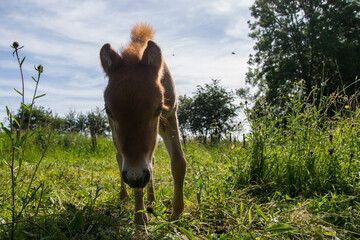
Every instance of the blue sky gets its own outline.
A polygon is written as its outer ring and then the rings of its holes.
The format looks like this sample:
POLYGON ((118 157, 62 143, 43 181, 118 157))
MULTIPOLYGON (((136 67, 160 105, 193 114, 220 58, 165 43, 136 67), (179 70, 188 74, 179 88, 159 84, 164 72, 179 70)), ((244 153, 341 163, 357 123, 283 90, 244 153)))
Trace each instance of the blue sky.
POLYGON ((181 0, 177 1, 159 0, 138 1, 127 0, 1 0, 0 6, 0 121, 4 120, 5 105, 15 112, 22 98, 14 92, 13 88, 21 89, 20 77, 17 63, 9 46, 15 41, 25 46, 21 53, 26 59, 24 65, 26 99, 30 100, 34 85, 31 76, 37 75, 32 66, 41 64, 45 67, 39 87, 39 94, 46 93, 45 97, 38 100, 36 104, 52 110, 62 116, 72 110, 85 113, 98 106, 103 107, 103 92, 107 82, 99 62, 99 51, 104 43, 109 42, 114 49, 119 49, 128 43, 131 27, 137 22, 149 22, 156 31, 154 39, 162 49, 164 58, 172 73, 178 95, 190 95, 196 90, 196 86, 208 83, 213 79, 222 79, 220 84, 230 89, 236 89, 245 86, 245 74, 248 68, 247 62, 249 54, 253 52, 254 43, 248 36, 249 32, 247 22, 251 18, 249 8, 255 1, 239 0, 181 0))

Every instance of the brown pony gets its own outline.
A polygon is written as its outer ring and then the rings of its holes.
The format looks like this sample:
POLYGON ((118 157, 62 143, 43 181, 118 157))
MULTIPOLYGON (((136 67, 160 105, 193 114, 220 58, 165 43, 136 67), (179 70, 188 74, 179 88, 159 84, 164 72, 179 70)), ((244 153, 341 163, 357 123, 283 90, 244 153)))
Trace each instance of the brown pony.
POLYGON ((186 170, 186 162, 179 138, 177 115, 177 104, 174 84, 169 70, 163 59, 160 47, 152 39, 154 32, 148 24, 136 24, 132 30, 130 44, 119 54, 111 48, 110 44, 105 44, 100 51, 101 64, 108 78, 108 84, 104 93, 105 107, 112 132, 113 142, 117 150, 116 156, 121 175, 121 183, 120 198, 125 199, 128 195, 124 182, 134 189, 135 201, 135 224, 147 224, 147 216, 144 211, 143 188, 147 185, 147 201, 152 204, 155 200, 153 176, 154 158, 154 153, 157 143, 157 136, 159 132, 162 137, 171 160, 171 168, 174 181, 173 211, 171 219, 177 219, 184 209, 183 190, 184 178, 186 170))

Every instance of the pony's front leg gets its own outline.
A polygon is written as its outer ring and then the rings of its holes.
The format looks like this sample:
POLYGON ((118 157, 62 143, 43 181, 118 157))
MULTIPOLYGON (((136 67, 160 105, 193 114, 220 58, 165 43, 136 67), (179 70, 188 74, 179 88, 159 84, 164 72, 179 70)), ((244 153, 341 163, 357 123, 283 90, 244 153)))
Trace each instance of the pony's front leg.
POLYGON ((179 136, 177 119, 176 115, 171 116, 173 117, 168 118, 168 122, 162 127, 160 133, 163 139, 171 160, 171 171, 173 176, 174 184, 173 208, 173 212, 171 216, 172 220, 178 219, 184 208, 184 198, 183 191, 184 179, 186 171, 186 159, 183 152, 179 136))
MULTIPOLYGON (((183 212, 184 208, 184 196, 183 192, 184 180, 186 169, 186 161, 183 152, 178 149, 173 151, 175 152, 172 154, 171 163, 171 171, 173 176, 174 184, 174 189, 173 204, 172 202, 173 208, 173 212, 171 216, 171 220, 175 220, 179 218, 180 214, 183 212)), ((180 141, 179 144, 180 146, 180 141)))
POLYGON ((144 211, 144 198, 143 189, 141 188, 134 188, 135 205, 135 209, 134 220, 135 224, 144 225, 147 223, 147 215, 144 211))

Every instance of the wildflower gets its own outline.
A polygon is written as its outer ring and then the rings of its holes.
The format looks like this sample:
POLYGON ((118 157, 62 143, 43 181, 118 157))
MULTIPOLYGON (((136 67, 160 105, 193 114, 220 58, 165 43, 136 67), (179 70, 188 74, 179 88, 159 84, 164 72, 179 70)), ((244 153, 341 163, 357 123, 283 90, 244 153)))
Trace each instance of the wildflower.
POLYGON ((349 109, 349 105, 345 105, 345 109, 349 109))
POLYGON ((242 148, 242 146, 240 146, 236 148, 238 149, 236 150, 241 150, 242 148))
POLYGON ((357 123, 353 123, 352 125, 353 127, 357 126, 357 123))
POLYGON ((293 98, 290 98, 290 101, 293 101, 293 98))
POLYGON ((119 187, 121 187, 121 184, 116 185, 119 187))
POLYGON ((232 144, 231 149, 234 149, 235 147, 235 145, 233 145, 232 144))
POLYGON ((330 154, 331 156, 333 154, 334 150, 333 148, 329 148, 328 151, 330 154))

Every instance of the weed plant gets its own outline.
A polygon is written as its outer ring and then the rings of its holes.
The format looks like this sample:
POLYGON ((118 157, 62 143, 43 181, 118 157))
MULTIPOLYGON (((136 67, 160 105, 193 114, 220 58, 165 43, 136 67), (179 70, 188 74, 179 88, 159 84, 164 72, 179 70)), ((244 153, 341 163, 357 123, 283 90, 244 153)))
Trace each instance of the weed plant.
MULTIPOLYGON (((8 237, 15 240, 15 233, 18 223, 29 218, 36 217, 39 211, 39 206, 42 199, 44 189, 43 182, 35 180, 37 171, 46 151, 46 147, 42 152, 36 163, 31 171, 24 175, 24 159, 28 157, 25 154, 27 143, 33 132, 29 128, 29 123, 25 123, 23 115, 19 121, 15 118, 6 106, 7 119, 11 125, 7 127, 1 122, 1 128, 8 140, 8 145, 2 141, 0 147, 1 158, 6 167, 9 178, 4 179, 6 187, 4 194, 5 196, 1 202, 1 206, 5 213, 10 213, 6 219, 0 218, 4 222, 5 228, 9 226, 8 237), (32 208, 31 214, 29 216, 29 208, 32 208), (10 179, 8 182, 5 179, 10 179)), ((38 86, 43 69, 42 64, 34 68, 37 73, 37 78, 32 77, 35 85, 30 104, 25 104, 25 83, 22 68, 25 58, 20 59, 19 50, 24 48, 19 46, 18 42, 14 42, 11 47, 14 49, 13 56, 15 55, 19 65, 22 86, 21 90, 14 89, 21 97, 21 108, 25 109, 30 113, 29 121, 30 121, 33 107, 36 99, 44 96, 46 94, 37 95, 38 86)))

